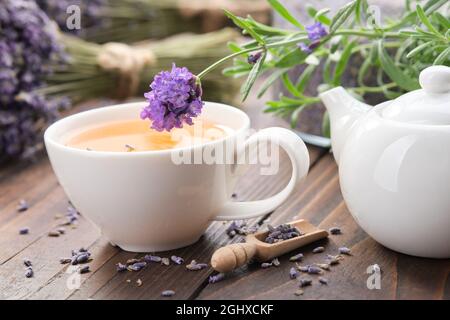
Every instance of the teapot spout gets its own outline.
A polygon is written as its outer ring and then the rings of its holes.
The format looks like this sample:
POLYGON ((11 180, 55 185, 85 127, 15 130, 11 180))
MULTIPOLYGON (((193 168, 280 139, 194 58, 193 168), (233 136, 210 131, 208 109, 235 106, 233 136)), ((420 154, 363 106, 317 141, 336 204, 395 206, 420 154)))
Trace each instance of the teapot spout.
POLYGON ((342 87, 337 87, 320 94, 320 97, 328 112, 330 121, 331 134, 331 138, 333 154, 337 163, 339 164, 340 154, 347 137, 353 126, 361 116, 362 116, 371 109, 370 105, 361 102, 352 96, 342 87))

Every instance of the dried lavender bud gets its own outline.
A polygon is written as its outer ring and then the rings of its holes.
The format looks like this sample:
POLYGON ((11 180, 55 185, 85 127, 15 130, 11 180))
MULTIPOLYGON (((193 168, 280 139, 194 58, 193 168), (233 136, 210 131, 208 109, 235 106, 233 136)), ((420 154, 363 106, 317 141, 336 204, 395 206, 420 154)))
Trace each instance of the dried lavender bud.
POLYGON ((56 230, 56 231, 60 233, 61 234, 65 234, 66 229, 62 227, 61 227, 56 230))
POLYGON ((143 283, 141 279, 137 279, 136 283, 138 287, 142 286, 143 283))
POLYGON ((29 233, 29 229, 28 227, 24 227, 20 229, 19 230, 19 234, 21 235, 25 235, 29 233))
POLYGON ((129 265, 128 268, 129 271, 139 271, 146 267, 147 265, 147 263, 145 262, 136 262, 136 263, 129 265))
POLYGON ((230 196, 233 198, 237 198, 237 194, 235 193, 234 193, 230 196))
POLYGON ((312 280, 308 278, 303 278, 299 280, 299 286, 302 287, 310 286, 312 284, 312 280))
POLYGON ((170 260, 167 258, 165 257, 161 259, 161 263, 162 265, 169 266, 170 264, 170 260))
POLYGON ((323 277, 319 277, 318 280, 321 284, 327 285, 328 283, 328 279, 327 279, 323 277))
POLYGON ((162 258, 158 256, 150 255, 145 255, 144 257, 144 261, 149 262, 147 263, 153 262, 160 263, 162 260, 162 258))
POLYGON ((84 266, 79 269, 79 273, 82 274, 90 272, 90 268, 89 265, 85 265, 87 266, 84 266))
POLYGON ((81 252, 78 256, 77 254, 76 260, 78 264, 83 263, 85 263, 89 261, 90 257, 91 256, 87 253, 86 252, 82 253, 81 252))
POLYGON ((72 262, 72 258, 60 258, 60 264, 67 264, 72 262))
POLYGON ((333 235, 338 235, 342 233, 340 228, 338 227, 333 227, 329 229, 329 233, 333 235))
POLYGON ((49 237, 59 237, 60 235, 61 234, 57 231, 50 231, 48 234, 49 237))
POLYGON ((266 269, 264 268, 268 268, 272 266, 272 263, 269 263, 265 262, 261 264, 261 268, 266 269))
POLYGON ((296 290, 294 294, 297 296, 300 296, 304 294, 304 291, 300 289, 296 290))
POLYGON ((29 278, 33 277, 34 273, 33 269, 30 267, 29 266, 26 270, 25 275, 25 277, 29 278))
POLYGON ((75 256, 72 256, 71 260, 71 264, 73 265, 77 265, 78 263, 77 259, 77 255, 73 255, 75 256))
POLYGON ((77 251, 80 252, 88 252, 88 250, 83 247, 82 247, 77 251))
POLYGON ((304 256, 302 253, 300 253, 296 255, 290 257, 289 261, 293 262, 297 262, 302 260, 304 256))
POLYGON ((24 259, 23 262, 26 267, 31 267, 32 266, 32 262, 28 259, 24 259))
POLYGON ((315 253, 315 254, 324 252, 325 248, 324 250, 324 247, 320 246, 315 248, 314 248, 312 252, 315 253))
POLYGON ((291 267, 289 273, 291 279, 296 279, 298 277, 299 273, 294 267, 291 267))
POLYGON ((335 256, 331 255, 327 255, 327 263, 330 265, 334 265, 339 264, 340 260, 344 259, 343 258, 341 255, 337 255, 335 256))
POLYGON ((330 270, 330 264, 324 263, 316 263, 316 266, 324 270, 330 270))
POLYGON ((297 265, 297 269, 302 272, 306 272, 304 273, 308 272, 309 266, 310 265, 304 266, 297 265))
POLYGON ((127 265, 131 265, 136 263, 141 262, 141 259, 131 258, 133 259, 128 259, 126 262, 127 265))
POLYGON ((173 255, 172 254, 171 259, 175 264, 179 265, 183 264, 184 260, 183 258, 173 255))
POLYGON ((350 249, 346 247, 341 247, 338 249, 340 254, 351 255, 351 249, 350 249))
POLYGON ((316 266, 308 266, 308 271, 306 271, 310 274, 322 274, 323 272, 324 271, 320 268, 316 266))
POLYGON ((276 258, 272 260, 271 263, 276 267, 280 266, 281 263, 280 263, 278 258, 276 258))
POLYGON ((119 262, 119 263, 116 264, 116 271, 119 272, 123 272, 127 270, 127 266, 126 265, 119 262))
POLYGON ((27 200, 21 199, 19 202, 18 207, 17 205, 17 210, 18 212, 22 212, 26 211, 29 207, 26 201, 27 200))
POLYGON ((165 290, 161 292, 161 296, 166 297, 170 297, 174 295, 175 295, 175 291, 171 290, 165 290))
POLYGON ((188 269, 190 271, 196 271, 204 269, 208 267, 208 264, 202 263, 198 263, 194 260, 192 260, 190 264, 186 265, 186 269, 188 269))
POLYGON ((225 278, 225 274, 221 273, 218 273, 218 274, 210 276, 208 282, 211 284, 216 283, 223 280, 225 278))
POLYGON ((300 236, 302 233, 295 227, 288 224, 281 224, 280 226, 274 227, 270 225, 268 225, 268 229, 269 231, 264 241, 267 243, 275 243, 281 241, 286 240, 300 236))

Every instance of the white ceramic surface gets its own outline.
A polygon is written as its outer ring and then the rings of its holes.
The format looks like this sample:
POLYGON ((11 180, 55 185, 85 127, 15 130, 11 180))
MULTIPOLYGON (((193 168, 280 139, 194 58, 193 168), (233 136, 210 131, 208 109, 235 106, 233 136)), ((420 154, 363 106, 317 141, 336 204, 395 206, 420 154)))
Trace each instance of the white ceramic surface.
POLYGON ((249 218, 267 214, 283 203, 300 181, 306 176, 309 166, 309 156, 305 145, 301 139, 289 130, 282 128, 269 128, 262 130, 248 138, 238 153, 243 154, 244 147, 259 141, 268 140, 279 144, 288 154, 292 162, 293 171, 291 180, 281 192, 265 200, 248 202, 231 202, 231 195, 240 171, 235 164, 173 164, 171 153, 189 149, 194 152, 202 151, 206 147, 244 140, 250 127, 249 117, 238 109, 222 104, 207 102, 201 115, 209 120, 232 128, 235 131, 224 139, 182 149, 125 153, 89 151, 72 148, 64 145, 68 135, 75 130, 112 121, 136 119, 145 103, 133 103, 101 108, 80 113, 60 120, 49 127, 45 134, 45 143, 54 172, 69 198, 82 215, 93 222, 111 242, 128 251, 139 252, 149 252, 169 250, 195 243, 213 220, 229 220, 249 218))
POLYGON ((450 258, 450 68, 441 66, 427 69, 421 73, 421 83, 425 89, 413 91, 393 101, 387 102, 371 108, 354 99, 341 87, 336 88, 322 94, 321 97, 330 115, 333 152, 338 163, 341 189, 348 208, 359 225, 373 238, 387 247, 400 252, 423 257, 450 258))

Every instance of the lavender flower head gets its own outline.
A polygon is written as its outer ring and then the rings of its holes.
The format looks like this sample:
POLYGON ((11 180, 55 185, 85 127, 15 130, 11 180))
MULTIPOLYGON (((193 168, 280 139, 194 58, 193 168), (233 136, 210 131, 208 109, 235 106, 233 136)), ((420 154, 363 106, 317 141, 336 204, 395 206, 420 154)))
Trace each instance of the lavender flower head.
POLYGON ((152 120, 151 128, 160 131, 170 131, 174 128, 182 128, 185 123, 189 125, 193 124, 192 118, 198 116, 201 112, 203 104, 201 99, 202 93, 201 87, 197 80, 197 77, 184 67, 180 68, 173 64, 171 71, 162 71, 155 76, 153 81, 150 85, 151 90, 143 95, 148 99, 148 105, 141 112, 141 118, 152 120))
POLYGON ((305 27, 308 34, 308 38, 312 41, 320 40, 320 39, 324 37, 328 34, 325 28, 320 22, 317 22, 310 26, 305 27))
POLYGON ((320 40, 324 37, 328 35, 328 33, 323 25, 319 22, 317 22, 310 26, 307 26, 306 29, 308 36, 308 37, 311 42, 309 45, 302 42, 301 42, 297 44, 298 48, 307 54, 309 54, 320 44, 320 40))

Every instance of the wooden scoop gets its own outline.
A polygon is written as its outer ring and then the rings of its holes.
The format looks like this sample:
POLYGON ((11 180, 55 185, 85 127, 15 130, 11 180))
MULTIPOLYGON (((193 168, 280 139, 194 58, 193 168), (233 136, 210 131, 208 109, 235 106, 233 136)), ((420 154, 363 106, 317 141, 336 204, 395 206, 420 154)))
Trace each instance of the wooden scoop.
POLYGON ((217 272, 229 272, 248 263, 253 257, 260 261, 268 261, 276 257, 313 242, 328 236, 328 231, 319 229, 305 220, 302 219, 288 223, 301 231, 304 235, 271 244, 264 242, 269 232, 268 231, 247 235, 245 243, 239 243, 228 245, 217 250, 213 255, 211 259, 211 265, 217 272))

